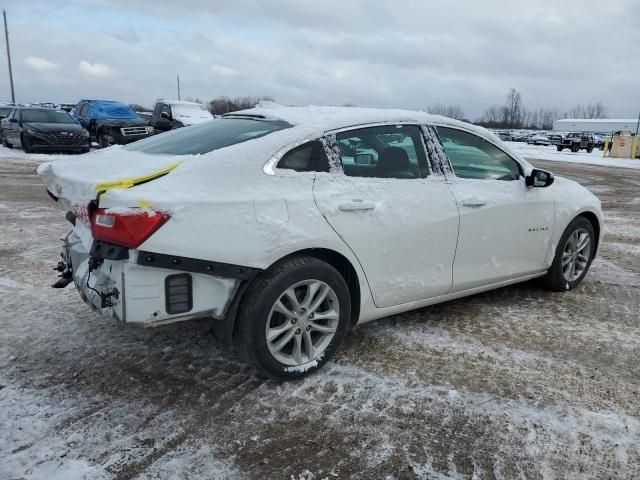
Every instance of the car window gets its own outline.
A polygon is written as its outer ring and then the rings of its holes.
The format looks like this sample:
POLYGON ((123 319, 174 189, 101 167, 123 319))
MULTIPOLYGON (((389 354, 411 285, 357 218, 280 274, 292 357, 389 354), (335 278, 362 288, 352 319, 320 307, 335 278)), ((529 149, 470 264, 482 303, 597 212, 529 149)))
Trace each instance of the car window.
POLYGON ((520 168, 518 163, 506 153, 488 141, 476 135, 456 129, 443 127, 436 127, 445 151, 451 163, 455 174, 461 178, 497 180, 517 180, 520 176, 520 168))
POLYGON ((329 171, 329 163, 321 141, 312 141, 299 146, 289 151, 282 157, 278 163, 277 168, 294 170, 298 172, 321 171, 325 172, 329 171))
POLYGON ((415 125, 392 125, 386 126, 364 128, 338 133, 336 137, 340 151, 342 166, 345 174, 351 176, 388 178, 411 179, 419 178, 426 175, 426 157, 424 152, 420 129, 415 125))
POLYGON ((152 154, 181 155, 190 155, 203 154, 232 145, 262 137, 276 131, 292 127, 289 123, 279 120, 263 120, 244 118, 221 118, 185 128, 181 128, 135 142, 123 148, 129 150, 152 154))
POLYGON ((25 123, 62 123, 66 124, 75 123, 74 121, 67 112, 57 111, 50 109, 43 109, 39 110, 31 109, 22 110, 22 121, 25 123))
POLYGON ((81 108, 79 115, 82 116, 83 116, 87 115, 89 106, 88 103, 84 103, 81 108))
POLYGON ((171 115, 171 109, 169 105, 167 104, 163 104, 161 108, 160 113, 165 113, 169 115, 169 118, 171 115))

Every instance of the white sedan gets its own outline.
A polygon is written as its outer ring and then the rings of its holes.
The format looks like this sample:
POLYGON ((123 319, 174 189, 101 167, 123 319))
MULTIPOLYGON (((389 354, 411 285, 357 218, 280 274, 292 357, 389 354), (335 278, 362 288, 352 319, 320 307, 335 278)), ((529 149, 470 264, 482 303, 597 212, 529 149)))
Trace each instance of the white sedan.
POLYGON ((216 336, 235 345, 260 374, 283 379, 297 378, 322 366, 336 350, 352 325, 539 277, 551 290, 571 290, 583 280, 601 242, 604 222, 599 200, 577 183, 534 168, 485 129, 446 118, 411 111, 324 107, 285 107, 266 102, 257 108, 224 116, 202 124, 79 157, 56 160, 38 168, 51 196, 63 205, 74 228, 65 239, 57 288, 74 282, 83 299, 96 310, 111 314, 124 325, 153 326, 194 318, 209 318, 216 336))

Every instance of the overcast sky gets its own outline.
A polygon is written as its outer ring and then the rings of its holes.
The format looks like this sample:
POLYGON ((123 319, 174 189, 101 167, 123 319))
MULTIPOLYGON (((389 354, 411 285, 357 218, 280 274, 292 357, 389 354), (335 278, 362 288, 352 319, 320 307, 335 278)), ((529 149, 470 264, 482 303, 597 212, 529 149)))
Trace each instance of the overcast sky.
MULTIPOLYGON (((636 117, 640 108, 640 0, 627 0, 431 1, 409 0, 160 0, 138 1, 116 0, 1 0, 8 13, 17 102, 74 102, 83 97, 113 99, 150 106, 158 98, 176 98, 176 74, 180 74, 183 97, 196 97, 207 100, 220 95, 270 95, 283 104, 354 104, 365 106, 424 109, 432 103, 459 104, 471 120, 478 118, 490 104, 502 103, 509 87, 521 91, 526 108, 549 107, 565 110, 581 102, 604 101, 610 117, 636 117)), ((1 41, 0 86, 2 100, 10 97, 4 45, 1 41)))

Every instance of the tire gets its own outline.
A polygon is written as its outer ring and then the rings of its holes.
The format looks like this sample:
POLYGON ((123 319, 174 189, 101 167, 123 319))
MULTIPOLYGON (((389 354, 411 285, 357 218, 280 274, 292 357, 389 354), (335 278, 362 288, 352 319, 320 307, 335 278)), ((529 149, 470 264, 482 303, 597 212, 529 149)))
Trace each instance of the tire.
POLYGON ((99 131, 96 136, 97 137, 96 139, 99 146, 99 148, 106 148, 110 146, 107 136, 103 131, 99 131))
POLYGON ((586 149, 587 153, 592 153, 592 152, 594 148, 593 147, 589 147, 586 149))
POLYGON ((247 291, 240 309, 234 337, 234 345, 239 354, 255 368, 259 375, 279 380, 289 380, 303 377, 321 368, 330 358, 342 342, 350 325, 351 301, 346 281, 334 267, 313 257, 300 256, 283 260, 261 274, 247 291), (298 305, 310 307, 307 309, 297 309, 285 292, 293 291, 298 305), (305 297, 311 291, 311 283, 319 288, 308 304, 305 297), (326 291, 324 298, 313 310, 314 300, 319 300, 318 294, 326 291), (309 355, 308 340, 318 352, 309 355), (312 318, 331 315, 331 319, 312 318), (274 335, 269 343, 267 339, 268 333, 274 335))
MULTIPOLYGON (((568 226, 562 236, 558 244, 553 262, 545 277, 542 278, 543 285, 553 291, 565 291, 570 290, 578 286, 584 278, 589 269, 595 253, 596 239, 593 226, 589 220, 581 216, 577 216, 568 226), (582 264, 580 272, 574 271, 575 277, 571 275, 567 279, 563 266, 563 260, 568 258, 566 252, 572 250, 570 242, 575 233, 578 233, 578 239, 582 233, 588 234, 589 242, 580 251, 584 253, 585 248, 589 250, 587 255, 583 255, 584 259, 578 263, 580 256, 576 259, 576 265, 582 264)), ((578 241, 578 247, 581 247, 578 241)))
POLYGON ((575 153, 579 152, 580 148, 580 146, 578 145, 574 145, 571 147, 571 151, 575 153))
POLYGON ((2 142, 4 147, 7 148, 12 149, 13 147, 13 145, 9 143, 6 139, 4 137, 2 142))
POLYGON ((24 135, 22 136, 21 137, 21 141, 22 147, 25 153, 32 153, 33 150, 32 149, 30 143, 29 145, 28 137, 25 137, 24 135))
POLYGON ((563 147, 558 145, 557 147, 557 151, 560 152, 564 151, 563 150, 563 147))

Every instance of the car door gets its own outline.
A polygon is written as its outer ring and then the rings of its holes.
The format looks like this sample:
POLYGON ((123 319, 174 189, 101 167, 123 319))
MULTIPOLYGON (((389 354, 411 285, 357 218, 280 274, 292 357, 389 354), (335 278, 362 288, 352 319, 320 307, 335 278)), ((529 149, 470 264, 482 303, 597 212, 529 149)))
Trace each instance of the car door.
POLYGON ((471 132, 455 128, 438 126, 437 130, 452 168, 451 184, 460 212, 460 228, 453 270, 453 292, 465 290, 535 273, 542 271, 552 238, 555 204, 552 194, 546 189, 526 187, 521 164, 496 145, 471 132))
POLYGON ((14 109, 11 114, 7 123, 7 132, 6 137, 9 143, 13 145, 20 145, 19 131, 20 132, 20 109, 14 109))
POLYGON ((325 139, 332 168, 331 173, 318 173, 314 185, 314 194, 317 206, 330 225, 352 250, 363 268, 376 306, 387 307, 429 298, 448 293, 452 283, 452 268, 458 231, 458 212, 455 199, 443 176, 434 174, 428 163, 420 126, 404 124, 350 129, 337 132, 325 139))

